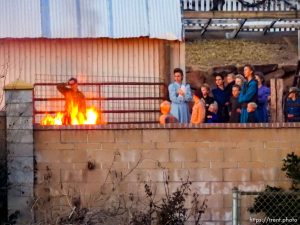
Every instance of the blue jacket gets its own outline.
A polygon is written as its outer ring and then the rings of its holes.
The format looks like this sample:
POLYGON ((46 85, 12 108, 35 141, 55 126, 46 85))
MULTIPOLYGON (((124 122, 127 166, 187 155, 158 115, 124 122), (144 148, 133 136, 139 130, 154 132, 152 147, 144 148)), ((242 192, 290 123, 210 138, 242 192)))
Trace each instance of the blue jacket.
POLYGON ((255 79, 251 79, 249 82, 245 82, 243 85, 241 92, 239 96, 239 103, 243 104, 242 105, 241 113, 241 117, 240 122, 243 123, 247 123, 248 115, 247 108, 247 104, 250 102, 255 102, 257 101, 257 97, 258 87, 257 82, 255 79))
POLYGON ((169 85, 168 89, 169 93, 169 97, 171 101, 171 114, 181 123, 189 123, 190 121, 190 115, 188 102, 192 101, 192 96, 190 86, 189 84, 183 84, 181 85, 175 82, 174 82, 169 85), (178 93, 178 89, 183 85, 185 88, 185 96, 179 96, 178 93))
POLYGON ((294 102, 292 99, 288 98, 285 105, 285 115, 291 114, 295 117, 288 118, 287 116, 287 122, 300 122, 300 98, 296 98, 296 99, 294 102))

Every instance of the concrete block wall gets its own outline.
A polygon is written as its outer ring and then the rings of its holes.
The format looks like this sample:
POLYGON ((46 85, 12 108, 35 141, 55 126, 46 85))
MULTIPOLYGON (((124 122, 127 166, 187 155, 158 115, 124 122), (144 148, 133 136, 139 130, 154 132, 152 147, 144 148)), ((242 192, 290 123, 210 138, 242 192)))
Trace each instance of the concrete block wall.
POLYGON ((31 209, 34 198, 33 185, 34 187, 34 172, 33 137, 33 116, 32 93, 33 86, 20 80, 18 80, 13 83, 9 84, 4 87, 5 91, 6 119, 6 123, 7 165, 8 177, 7 202, 8 216, 17 218, 16 224, 20 225, 23 224, 30 224, 33 220, 33 214, 31 209))
POLYGON ((125 193, 143 194, 143 181, 150 181, 157 185, 157 195, 165 193, 163 184, 166 174, 170 179, 171 187, 175 189, 180 182, 188 177, 193 183, 193 188, 208 199, 208 208, 204 217, 209 225, 231 224, 231 202, 232 190, 235 186, 244 191, 262 191, 266 185, 275 185, 289 188, 290 183, 281 170, 282 160, 287 154, 293 151, 300 156, 300 143, 299 134, 300 128, 254 128, 250 129, 240 128, 214 129, 210 128, 196 129, 189 128, 175 129, 101 129, 97 130, 47 129, 37 127, 34 131, 34 143, 36 163, 36 176, 35 195, 37 199, 52 198, 51 206, 44 202, 44 210, 36 210, 37 217, 45 216, 49 207, 56 212, 68 206, 65 196, 69 193, 78 193, 85 204, 91 204, 91 197, 95 196, 101 192, 109 191, 116 183, 124 178, 120 185, 119 190, 125 193), (89 161, 95 163, 95 169, 89 170, 87 166, 89 161), (115 176, 108 176, 108 170, 114 171, 115 176))
POLYGON ((6 194, 7 196, 6 183, 7 176, 6 169, 6 156, 7 152, 6 145, 6 119, 5 112, 1 111, 0 112, 0 169, 1 167, 0 176, 0 224, 6 220, 7 214, 7 199, 6 194))

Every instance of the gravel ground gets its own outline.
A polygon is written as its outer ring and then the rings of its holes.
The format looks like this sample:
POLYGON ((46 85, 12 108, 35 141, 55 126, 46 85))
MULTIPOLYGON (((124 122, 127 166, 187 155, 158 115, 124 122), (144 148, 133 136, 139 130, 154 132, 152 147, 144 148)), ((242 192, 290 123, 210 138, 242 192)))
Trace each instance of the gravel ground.
POLYGON ((297 43, 294 38, 280 37, 282 38, 273 38, 261 40, 253 40, 237 39, 233 40, 219 39, 212 39, 194 40, 186 41, 186 65, 195 69, 205 70, 215 66, 232 65, 241 66, 247 63, 254 64, 297 64, 297 43))

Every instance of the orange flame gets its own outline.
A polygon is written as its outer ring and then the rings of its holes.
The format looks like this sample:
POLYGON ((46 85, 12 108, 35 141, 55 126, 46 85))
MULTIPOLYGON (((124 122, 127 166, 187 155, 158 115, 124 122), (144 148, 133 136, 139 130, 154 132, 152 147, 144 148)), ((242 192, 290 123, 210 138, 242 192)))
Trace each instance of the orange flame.
POLYGON ((89 107, 87 108, 85 113, 83 112, 79 112, 78 110, 78 106, 74 105, 72 105, 72 107, 70 111, 70 116, 66 116, 64 113, 60 112, 57 113, 53 116, 52 116, 48 114, 41 120, 40 124, 43 125, 66 125, 68 124, 73 125, 94 124, 106 124, 100 111, 97 110, 93 107, 89 107))

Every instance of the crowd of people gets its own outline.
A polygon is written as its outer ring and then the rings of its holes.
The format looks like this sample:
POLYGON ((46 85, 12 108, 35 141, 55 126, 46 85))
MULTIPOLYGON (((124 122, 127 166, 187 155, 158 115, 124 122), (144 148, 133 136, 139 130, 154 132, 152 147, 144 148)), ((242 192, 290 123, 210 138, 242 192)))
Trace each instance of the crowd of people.
MULTIPOLYGON (((174 69, 174 81, 168 87, 170 101, 164 101, 161 105, 161 110, 162 114, 159 120, 161 124, 170 123, 189 123, 193 124, 208 123, 265 123, 269 122, 269 115, 270 89, 265 85, 265 81, 263 73, 259 71, 255 71, 252 65, 244 65, 244 74, 238 74, 230 73, 226 75, 215 73, 215 87, 211 89, 209 85, 204 82, 200 89, 192 90, 189 84, 183 83, 184 77, 183 71, 179 68, 174 69), (191 113, 190 106, 193 102, 191 113)), ((298 96, 299 90, 293 86, 289 91, 284 111, 287 118, 287 122, 300 122, 300 99, 298 96)))

